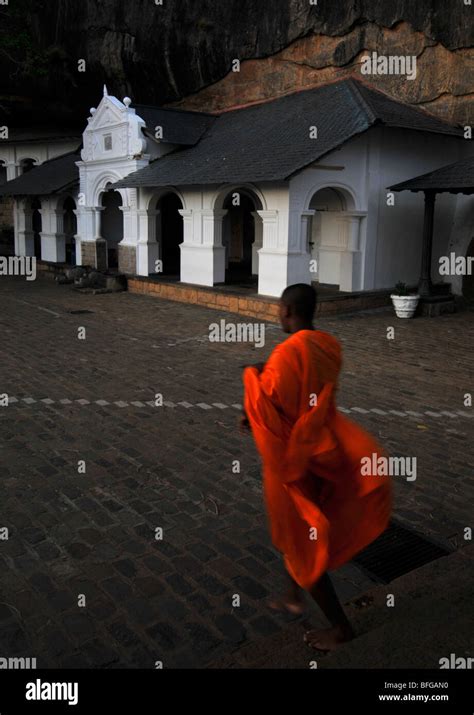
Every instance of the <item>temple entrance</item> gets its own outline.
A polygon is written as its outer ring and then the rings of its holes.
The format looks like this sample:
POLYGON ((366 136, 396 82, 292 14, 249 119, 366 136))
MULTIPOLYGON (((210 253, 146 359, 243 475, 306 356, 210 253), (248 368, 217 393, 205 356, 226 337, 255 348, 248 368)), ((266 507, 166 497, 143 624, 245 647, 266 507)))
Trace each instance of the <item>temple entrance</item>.
POLYGON ((180 272, 181 256, 180 245, 183 241, 184 235, 183 220, 179 212, 183 207, 181 200, 175 193, 168 193, 157 201, 156 208, 159 212, 157 215, 157 229, 156 234, 157 240, 160 245, 160 258, 163 264, 163 275, 174 276, 179 276, 180 272))
MULTIPOLYGON (((470 302, 474 302, 474 273, 471 273, 471 275, 467 274, 463 276, 462 285, 462 294, 464 298, 470 302)), ((466 259, 474 258, 474 237, 470 243, 466 255, 466 259)), ((468 260, 466 262, 469 267, 469 264, 468 260)))
POLYGON ((41 212, 40 214, 41 204, 38 198, 34 198, 31 204, 32 214, 32 228, 34 240, 34 255, 37 259, 41 259, 41 243, 42 221, 41 212))
POLYGON ((226 283, 253 283, 258 272, 256 259, 253 260, 253 247, 255 240, 255 220, 253 214, 257 208, 254 199, 247 193, 237 190, 227 196, 222 207, 228 211, 223 220, 223 244, 226 249, 226 283))
POLYGON ((33 169, 36 165, 36 163, 34 159, 28 158, 26 158, 21 160, 20 165, 20 175, 22 175, 27 173, 33 169))
POLYGON ((347 227, 344 221, 345 212, 354 208, 354 201, 347 191, 338 188, 328 187, 316 191, 309 204, 308 208, 316 213, 312 216, 308 250, 316 270, 312 272, 312 281, 334 290, 339 290, 341 279, 341 252, 345 250, 347 239, 347 227))
POLYGON ((64 213, 63 222, 63 229, 65 237, 65 249, 66 263, 70 265, 76 265, 76 245, 75 236, 77 233, 77 219, 75 213, 76 205, 74 200, 70 197, 65 199, 63 206, 64 213))
POLYGON ((101 204, 104 209, 101 214, 101 236, 107 241, 108 269, 118 269, 118 244, 123 240, 123 214, 120 207, 122 206, 122 198, 119 192, 112 190, 106 190, 101 197, 101 204))

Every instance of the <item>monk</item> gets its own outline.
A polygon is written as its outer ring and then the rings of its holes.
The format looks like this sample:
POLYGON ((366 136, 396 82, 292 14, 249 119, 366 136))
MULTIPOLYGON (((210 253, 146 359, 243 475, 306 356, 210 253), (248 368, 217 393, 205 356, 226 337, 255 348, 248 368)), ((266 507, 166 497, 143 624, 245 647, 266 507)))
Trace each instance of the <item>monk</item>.
POLYGON ((304 639, 311 647, 325 652, 354 637, 354 633, 335 592, 328 573, 347 562, 379 536, 387 528, 391 510, 391 490, 387 477, 361 475, 361 460, 374 453, 384 454, 372 436, 336 410, 335 396, 341 367, 341 346, 333 336, 314 328, 313 321, 317 298, 315 290, 305 283, 287 287, 281 298, 279 310, 282 329, 291 336, 274 350, 266 364, 245 367, 243 375, 245 394, 242 426, 250 428, 263 463, 264 493, 273 544, 282 553, 289 578, 289 591, 283 598, 271 603, 271 607, 297 614, 303 612, 303 592, 308 590, 332 626, 328 629, 308 631, 304 639))

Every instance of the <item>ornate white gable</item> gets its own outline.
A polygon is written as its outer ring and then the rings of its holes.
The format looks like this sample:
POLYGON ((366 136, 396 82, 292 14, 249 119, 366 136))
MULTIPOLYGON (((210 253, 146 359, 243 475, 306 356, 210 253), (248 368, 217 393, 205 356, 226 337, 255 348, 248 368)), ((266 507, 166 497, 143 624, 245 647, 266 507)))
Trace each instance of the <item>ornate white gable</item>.
POLYGON ((145 123, 130 106, 131 100, 126 97, 121 103, 117 98, 108 95, 106 87, 104 87, 104 95, 97 109, 92 108, 87 127, 83 134, 83 148, 81 157, 84 162, 99 161, 110 162, 110 160, 139 158, 146 150, 147 143, 142 131, 145 123))

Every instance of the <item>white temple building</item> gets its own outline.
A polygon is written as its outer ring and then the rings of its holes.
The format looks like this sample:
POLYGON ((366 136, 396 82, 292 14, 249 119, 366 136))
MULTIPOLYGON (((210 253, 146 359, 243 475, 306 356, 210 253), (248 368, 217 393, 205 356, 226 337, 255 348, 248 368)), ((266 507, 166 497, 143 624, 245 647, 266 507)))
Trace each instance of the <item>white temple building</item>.
MULTIPOLYGON (((218 115, 132 104, 129 98, 120 101, 105 90, 97 108, 91 109, 82 137, 82 148, 74 138, 64 139, 52 149, 36 141, 34 157, 31 147, 22 147, 37 166, 17 178, 11 168, 0 194, 14 196, 15 255, 30 255, 52 263, 93 266, 101 270, 117 270, 130 276, 169 276, 191 285, 212 286, 232 281, 257 281, 259 294, 278 297, 288 284, 314 282, 351 292, 390 288, 399 280, 415 286, 420 273, 423 203, 419 194, 389 192, 387 187, 472 155, 473 151, 461 128, 399 102, 352 79, 315 89, 302 91, 264 103, 231 110, 218 115)), ((469 215, 461 206, 474 198, 446 193, 437 202, 432 262, 435 271, 440 257, 457 246, 453 230, 467 234, 460 217, 469 215)), ((0 165, 20 166, 22 155, 15 146, 0 143, 0 165)))

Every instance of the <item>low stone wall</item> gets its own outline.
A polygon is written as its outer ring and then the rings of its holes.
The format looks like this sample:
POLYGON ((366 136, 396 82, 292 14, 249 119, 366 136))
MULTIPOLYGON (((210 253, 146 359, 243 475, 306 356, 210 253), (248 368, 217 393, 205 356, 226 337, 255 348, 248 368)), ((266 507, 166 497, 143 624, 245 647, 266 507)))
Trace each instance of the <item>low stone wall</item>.
MULTIPOLYGON (((187 284, 173 284, 140 277, 128 278, 128 290, 133 293, 145 294, 164 299, 180 302, 195 304, 222 311, 226 311, 273 322, 278 322, 278 299, 254 295, 249 297, 241 296, 215 288, 198 287, 187 284)), ((387 306, 391 305, 390 296, 390 291, 372 291, 329 297, 320 296, 317 308, 317 315, 334 314, 353 312, 387 306)))
POLYGON ((256 297, 248 298, 232 294, 220 293, 217 289, 197 287, 186 284, 170 284, 138 278, 128 279, 128 290, 133 293, 148 294, 157 297, 175 301, 200 305, 217 310, 226 311, 270 321, 276 321, 278 317, 278 301, 274 299, 256 297))

